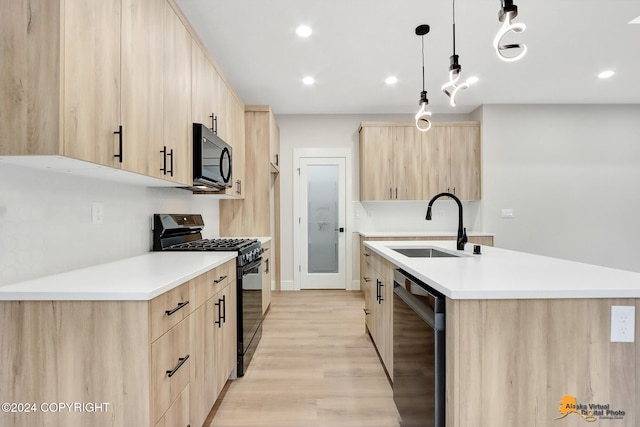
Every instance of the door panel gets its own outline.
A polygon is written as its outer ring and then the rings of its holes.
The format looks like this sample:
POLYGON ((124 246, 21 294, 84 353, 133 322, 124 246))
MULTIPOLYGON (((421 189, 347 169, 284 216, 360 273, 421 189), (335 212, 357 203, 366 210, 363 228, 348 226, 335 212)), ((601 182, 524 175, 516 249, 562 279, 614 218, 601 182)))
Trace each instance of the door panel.
POLYGON ((301 289, 346 289, 346 280, 345 227, 346 219, 345 158, 300 158, 300 165, 300 215, 299 223, 302 238, 300 271, 301 275, 301 289))

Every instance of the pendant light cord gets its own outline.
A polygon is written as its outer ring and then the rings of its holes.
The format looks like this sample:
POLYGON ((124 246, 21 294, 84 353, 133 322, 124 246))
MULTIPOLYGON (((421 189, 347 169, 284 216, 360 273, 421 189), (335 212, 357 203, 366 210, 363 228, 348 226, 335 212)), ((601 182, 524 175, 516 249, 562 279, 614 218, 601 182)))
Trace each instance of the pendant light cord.
POLYGON ((453 20, 452 18, 453 26, 453 55, 457 54, 456 53, 456 40, 455 21, 455 0, 452 0, 453 6, 452 10, 452 14, 453 20))
POLYGON ((424 93, 425 89, 425 64, 424 45, 424 35, 421 36, 422 46, 422 90, 424 93))

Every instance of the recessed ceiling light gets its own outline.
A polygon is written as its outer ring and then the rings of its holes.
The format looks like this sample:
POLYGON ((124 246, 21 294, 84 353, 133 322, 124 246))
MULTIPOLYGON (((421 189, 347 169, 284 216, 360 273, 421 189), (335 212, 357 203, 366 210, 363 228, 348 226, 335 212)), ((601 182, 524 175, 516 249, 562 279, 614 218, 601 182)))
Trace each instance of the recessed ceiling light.
POLYGON ((305 85, 311 85, 315 83, 315 79, 314 78, 310 76, 307 76, 302 79, 304 80, 302 80, 305 85))
POLYGON ((385 83, 388 85, 393 85, 397 83, 398 82, 398 78, 395 76, 390 76, 385 79, 385 83))
POLYGON ((615 74, 614 71, 610 70, 606 70, 598 74, 598 77, 601 79, 606 79, 611 77, 615 74))
POLYGON ((635 18, 628 23, 630 24, 640 24, 640 16, 639 16, 635 18))
POLYGON ((297 35, 304 38, 309 37, 312 33, 312 29, 308 26, 304 25, 300 25, 302 26, 297 27, 296 31, 297 35))

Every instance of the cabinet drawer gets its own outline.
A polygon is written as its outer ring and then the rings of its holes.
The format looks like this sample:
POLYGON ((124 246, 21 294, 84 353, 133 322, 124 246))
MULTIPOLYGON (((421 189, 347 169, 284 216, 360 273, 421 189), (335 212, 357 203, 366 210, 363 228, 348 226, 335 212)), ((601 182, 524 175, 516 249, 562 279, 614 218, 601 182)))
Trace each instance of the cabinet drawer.
POLYGON ((186 386, 175 401, 154 427, 188 427, 190 424, 190 386, 186 386))
POLYGON ((153 342, 163 334, 189 315, 193 309, 193 304, 189 304, 191 282, 187 282, 151 300, 150 305, 151 342, 153 342))
POLYGON ((153 422, 157 422, 160 418, 171 405, 189 382, 190 374, 190 348, 189 344, 190 332, 190 322, 186 319, 151 344, 151 376, 152 416, 153 422))
POLYGON ((236 266, 236 259, 229 261, 222 265, 215 268, 207 273, 207 299, 211 298, 214 295, 229 284, 231 280, 235 280, 236 272, 235 270, 236 266))

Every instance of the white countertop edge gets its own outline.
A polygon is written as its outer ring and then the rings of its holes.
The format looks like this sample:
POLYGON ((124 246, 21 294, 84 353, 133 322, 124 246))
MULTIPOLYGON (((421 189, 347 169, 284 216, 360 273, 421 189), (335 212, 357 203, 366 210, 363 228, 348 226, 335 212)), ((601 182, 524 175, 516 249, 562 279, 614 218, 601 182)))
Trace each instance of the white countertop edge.
MULTIPOLYGON (((457 231, 431 231, 427 232, 403 231, 357 231, 358 234, 363 237, 440 237, 457 237, 457 231)), ((491 233, 479 231, 467 231, 467 237, 495 237, 495 233, 491 233)))
POLYGON ((464 253, 468 257, 460 258, 444 258, 419 261, 393 251, 391 247, 424 246, 434 246, 450 252, 455 252, 455 242, 447 241, 366 241, 364 245, 392 263, 449 298, 461 300, 482 299, 547 299, 640 298, 640 273, 599 266, 486 246, 482 246, 483 255, 472 255, 473 245, 467 244, 464 253), (519 289, 513 284, 524 282, 519 272, 503 273, 501 264, 512 261, 515 257, 519 263, 525 262, 530 269, 537 271, 537 277, 525 277, 531 282, 546 283, 552 281, 552 275, 557 274, 560 268, 570 271, 573 282, 553 288, 535 289, 528 287, 519 289), (423 262, 431 263, 432 271, 437 271, 440 276, 450 278, 457 275, 442 273, 458 269, 466 270, 467 283, 447 283, 435 280, 427 272, 429 265, 423 262), (486 269, 501 270, 495 277, 500 277, 495 283, 483 283, 480 279, 476 281, 475 277, 493 277, 486 269), (491 260, 484 268, 476 261, 484 259, 491 260), (613 283, 619 286, 600 287, 602 283, 613 283), (428 267, 417 269, 407 263, 428 267), (546 269, 548 263, 552 264, 556 269, 546 269), (611 280, 602 280, 610 276, 611 280))
POLYGON ((0 301, 55 301, 70 300, 95 301, 150 300, 208 271, 236 258, 237 252, 152 252, 147 254, 52 275, 12 284, 0 286, 0 301))

